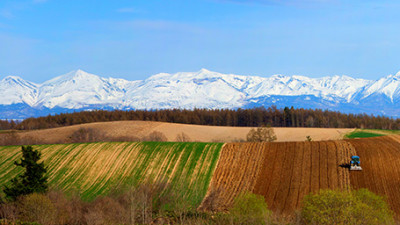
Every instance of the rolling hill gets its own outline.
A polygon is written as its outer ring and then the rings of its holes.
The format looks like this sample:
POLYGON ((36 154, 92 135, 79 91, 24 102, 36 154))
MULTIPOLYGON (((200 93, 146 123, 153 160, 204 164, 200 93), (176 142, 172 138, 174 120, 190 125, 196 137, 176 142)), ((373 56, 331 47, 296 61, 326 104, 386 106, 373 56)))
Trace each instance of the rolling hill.
MULTIPOLYGON (((202 211, 224 211, 230 207, 236 195, 244 191, 251 191, 264 197, 268 205, 275 213, 290 216, 300 208, 305 195, 323 189, 337 189, 346 190, 366 188, 379 195, 386 196, 391 209, 400 217, 400 135, 392 135, 370 138, 321 141, 278 142, 272 143, 216 143, 136 142, 113 142, 43 145, 33 146, 42 152, 44 161, 49 168, 51 185, 67 191, 78 190, 87 201, 108 192, 115 186, 134 184, 149 181, 162 180, 174 187, 184 185, 185 192, 192 200, 191 205, 202 211), (363 171, 349 171, 346 167, 352 155, 360 155, 363 171)), ((18 146, 0 147, 0 186, 5 184, 20 171, 12 164, 20 155, 18 146)))
MULTIPOLYGON (((114 187, 134 185, 141 182, 165 182, 173 186, 185 185, 185 191, 194 204, 199 204, 204 196, 219 156, 222 144, 202 143, 134 142, 105 142, 101 143, 66 144, 54 145, 44 145, 34 146, 35 149, 41 151, 43 160, 48 169, 50 186, 67 191, 78 191, 83 199, 90 200, 99 195, 106 194, 114 187)), ((13 162, 21 157, 20 146, 0 147, 0 186, 6 184, 15 176, 21 172, 21 168, 16 168, 13 162)))
MULTIPOLYGON (((154 131, 162 132, 167 137, 168 141, 176 141, 177 135, 184 133, 189 137, 191 141, 200 142, 232 142, 246 140, 246 135, 252 127, 238 127, 192 125, 149 121, 116 121, 114 122, 105 122, 91 123, 57 128, 38 130, 24 131, 19 133, 21 138, 29 138, 39 139, 44 143, 64 143, 66 137, 69 137, 75 131, 81 128, 91 128, 100 130, 110 137, 133 137, 142 138, 154 131)), ((274 130, 277 136, 277 141, 281 142, 286 141, 301 141, 306 140, 306 136, 310 136, 314 140, 335 140, 342 139, 344 135, 353 131, 355 129, 341 128, 294 128, 276 127, 274 130)))
POLYGON ((223 149, 213 177, 206 195, 199 209, 205 211, 215 211, 226 210, 233 203, 233 199, 242 191, 251 191, 264 197, 269 207, 276 213, 290 216, 301 207, 301 203, 304 196, 311 192, 316 192, 321 189, 337 189, 346 190, 366 188, 373 192, 382 196, 386 196, 389 204, 398 217, 400 216, 400 135, 333 141, 303 142, 266 143, 230 143, 225 145, 223 149), (349 171, 345 165, 349 163, 351 155, 360 155, 362 171, 349 171))

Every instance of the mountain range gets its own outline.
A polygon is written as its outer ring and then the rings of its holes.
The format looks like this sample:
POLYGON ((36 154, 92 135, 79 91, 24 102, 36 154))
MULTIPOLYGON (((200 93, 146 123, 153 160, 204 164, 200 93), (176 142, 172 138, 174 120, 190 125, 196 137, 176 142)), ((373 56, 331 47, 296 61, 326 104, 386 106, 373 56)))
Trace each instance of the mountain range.
POLYGON ((0 119, 21 119, 57 113, 99 109, 120 109, 124 110, 135 109, 168 109, 177 108, 182 109, 205 108, 213 109, 222 108, 248 108, 275 105, 279 108, 286 106, 300 108, 326 109, 348 113, 363 113, 396 117, 400 117, 400 72, 394 75, 389 75, 378 80, 372 80, 358 79, 347 76, 331 76, 319 78, 312 78, 294 75, 293 76, 275 75, 268 77, 246 76, 213 72, 205 69, 195 72, 181 72, 173 74, 163 73, 154 75, 144 80, 134 81, 112 78, 105 78, 79 70, 73 71, 39 84, 27 81, 17 76, 8 76, 0 81, 0 119))

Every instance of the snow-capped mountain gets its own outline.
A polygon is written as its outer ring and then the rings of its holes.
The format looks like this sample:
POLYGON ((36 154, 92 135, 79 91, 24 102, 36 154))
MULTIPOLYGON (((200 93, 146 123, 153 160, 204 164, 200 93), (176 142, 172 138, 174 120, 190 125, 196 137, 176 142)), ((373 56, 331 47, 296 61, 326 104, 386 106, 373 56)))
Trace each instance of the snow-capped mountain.
POLYGON ((4 78, 4 79, 0 81, 0 104, 6 105, 19 103, 23 102, 29 105, 33 105, 37 101, 38 89, 38 85, 31 82, 26 81, 19 77, 15 76, 9 76, 4 78))
POLYGON ((397 101, 399 100, 400 96, 400 72, 399 72, 395 75, 390 75, 386 77, 380 79, 375 82, 374 82, 367 86, 366 87, 362 94, 362 99, 368 97, 372 95, 383 95, 389 98, 392 102, 397 101))
POLYGON ((128 85, 128 81, 117 80, 112 78, 107 79, 91 74, 85 72, 81 70, 77 70, 55 78, 45 82, 39 86, 39 94, 37 100, 33 106, 44 106, 50 108, 59 107, 71 109, 77 109, 87 107, 93 105, 101 105, 117 107, 120 101, 124 96, 124 87, 128 85))
POLYGON ((400 72, 395 75, 390 75, 375 81, 353 78, 346 76, 337 76, 317 78, 311 78, 295 75, 291 76, 275 75, 268 77, 247 76, 219 73, 202 69, 197 72, 181 72, 174 74, 162 73, 154 75, 145 80, 137 81, 128 81, 123 79, 105 78, 79 70, 73 71, 40 84, 36 84, 15 76, 9 76, 0 81, 0 119, 11 118, 16 119, 62 112, 96 109, 158 109, 179 108, 183 109, 204 108, 243 108, 275 105, 279 107, 289 106, 308 108, 320 108, 355 113, 364 113, 399 117, 400 111, 397 106, 400 101, 400 72))

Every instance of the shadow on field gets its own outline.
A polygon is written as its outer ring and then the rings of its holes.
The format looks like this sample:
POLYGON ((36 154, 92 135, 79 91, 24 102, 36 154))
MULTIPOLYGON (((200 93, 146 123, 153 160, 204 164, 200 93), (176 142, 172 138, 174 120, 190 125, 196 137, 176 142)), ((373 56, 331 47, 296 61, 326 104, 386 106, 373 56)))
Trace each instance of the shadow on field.
POLYGON ((338 166, 340 167, 350 169, 351 165, 348 163, 343 163, 338 166))

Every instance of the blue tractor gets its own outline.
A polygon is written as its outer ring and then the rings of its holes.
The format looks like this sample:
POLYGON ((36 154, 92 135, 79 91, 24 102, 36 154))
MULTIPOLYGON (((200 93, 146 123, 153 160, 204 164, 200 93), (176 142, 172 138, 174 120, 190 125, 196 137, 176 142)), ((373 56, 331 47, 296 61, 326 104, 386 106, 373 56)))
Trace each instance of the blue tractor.
POLYGON ((362 170, 361 166, 360 165, 360 157, 358 156, 351 156, 350 166, 350 170, 362 170))

